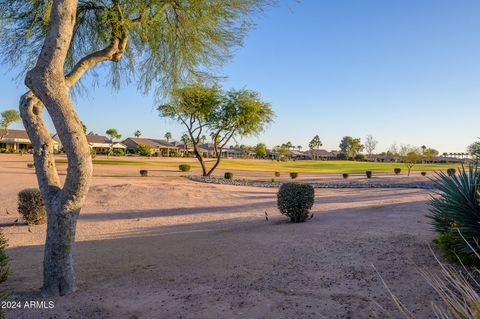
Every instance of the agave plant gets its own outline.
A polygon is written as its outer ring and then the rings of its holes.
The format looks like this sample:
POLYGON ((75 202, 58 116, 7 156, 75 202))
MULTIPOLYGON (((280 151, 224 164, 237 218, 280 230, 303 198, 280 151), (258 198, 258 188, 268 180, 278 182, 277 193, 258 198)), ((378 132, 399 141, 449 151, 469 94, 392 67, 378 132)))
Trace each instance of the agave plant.
POLYGON ((457 238, 455 241, 455 253, 471 255, 472 251, 465 242, 476 243, 480 240, 480 200, 479 196, 480 184, 480 171, 477 164, 470 164, 468 168, 462 167, 458 175, 448 175, 442 172, 437 173, 437 178, 435 182, 437 190, 430 201, 430 208, 427 217, 431 219, 431 223, 435 231, 441 235, 446 234, 458 237, 458 230, 465 237, 466 241, 457 238))

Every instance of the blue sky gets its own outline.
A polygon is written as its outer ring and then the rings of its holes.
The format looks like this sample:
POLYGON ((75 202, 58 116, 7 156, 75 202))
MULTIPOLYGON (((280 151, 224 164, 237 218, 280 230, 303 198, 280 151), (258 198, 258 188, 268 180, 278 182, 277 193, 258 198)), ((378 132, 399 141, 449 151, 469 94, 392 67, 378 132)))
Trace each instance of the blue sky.
MULTIPOLYGON (((256 17, 257 27, 248 34, 243 48, 236 49, 234 58, 220 70, 228 79, 222 83, 225 88, 246 88, 259 91, 265 100, 270 101, 277 116, 275 122, 261 136, 246 139, 240 142, 252 144, 262 141, 271 146, 289 141, 305 148, 316 133, 320 135, 325 149, 336 149, 342 136, 349 135, 364 139, 370 133, 379 141, 378 151, 386 150, 392 143, 432 146, 442 152, 464 152, 466 147, 479 136, 480 76, 480 21, 480 1, 470 0, 453 1, 432 0, 304 0, 299 3, 288 0, 256 17)), ((184 129, 173 121, 159 118, 155 109, 152 96, 139 93, 133 83, 117 92, 105 87, 92 88, 88 96, 76 99, 77 111, 91 132, 104 133, 109 127, 115 127, 125 136, 131 136, 136 129, 141 129, 145 137, 161 137, 168 130, 178 139, 184 129)), ((16 73, 0 65, 0 110, 17 107, 20 94, 26 90, 23 84, 15 79, 16 73)))

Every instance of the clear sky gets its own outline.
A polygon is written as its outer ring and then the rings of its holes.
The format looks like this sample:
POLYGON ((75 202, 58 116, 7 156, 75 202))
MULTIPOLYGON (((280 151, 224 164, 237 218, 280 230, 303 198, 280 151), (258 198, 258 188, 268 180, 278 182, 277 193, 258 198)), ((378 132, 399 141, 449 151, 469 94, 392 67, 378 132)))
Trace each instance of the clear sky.
MULTIPOLYGON (((316 134, 320 135, 325 149, 337 149, 342 136, 349 135, 364 139, 370 133, 379 141, 378 151, 386 150, 393 143, 432 146, 441 152, 465 152, 465 148, 479 136, 480 100, 480 0, 304 0, 298 3, 292 0, 286 0, 279 5, 256 17, 257 27, 248 34, 243 48, 236 49, 234 59, 220 70, 228 79, 222 83, 225 88, 246 88, 259 91, 265 100, 271 102, 277 118, 263 135, 240 142, 252 144, 262 141, 271 146, 289 141, 306 148, 310 139, 316 134)), ((126 138, 139 128, 145 137, 162 137, 166 131, 171 131, 176 139, 185 130, 173 121, 158 118, 152 96, 145 96, 137 91, 134 83, 118 92, 103 87, 91 89, 87 97, 78 98, 76 102, 78 113, 90 131, 101 133, 112 127, 117 128, 126 138)), ((0 65, 0 109, 17 108, 19 95, 26 90, 21 81, 15 79, 16 73, 0 65)))

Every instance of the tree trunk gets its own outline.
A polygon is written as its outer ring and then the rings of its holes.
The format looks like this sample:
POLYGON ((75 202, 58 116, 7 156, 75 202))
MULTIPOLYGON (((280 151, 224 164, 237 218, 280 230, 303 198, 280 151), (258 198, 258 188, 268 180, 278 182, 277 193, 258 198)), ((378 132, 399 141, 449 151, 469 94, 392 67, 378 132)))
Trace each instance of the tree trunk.
POLYGON ((202 170, 202 176, 208 176, 207 174, 207 170, 203 158, 199 152, 196 145, 194 145, 193 150, 194 148, 194 153, 196 157, 200 163, 202 170))
POLYGON ((48 230, 45 244, 44 259, 44 268, 43 273, 44 281, 42 291, 45 295, 49 296, 62 295, 67 294, 76 290, 76 283, 73 262, 72 248, 75 240, 75 233, 77 220, 80 210, 72 211, 65 211, 60 208, 50 207, 48 217, 48 230))
POLYGON ((50 27, 35 67, 27 73, 25 84, 32 90, 20 98, 20 109, 23 121, 34 148, 34 157, 38 182, 46 207, 48 219, 44 261, 44 283, 42 289, 47 296, 62 295, 75 291, 76 287, 73 265, 72 248, 75 238, 76 222, 81 208, 84 204, 89 187, 92 173, 92 165, 89 147, 80 121, 74 109, 68 93, 70 85, 65 81, 64 68, 65 60, 70 44, 75 23, 77 0, 55 0, 52 6, 50 27), (62 189, 60 185, 53 154, 53 142, 41 118, 41 104, 45 105, 56 129, 68 158, 67 175, 62 189))
POLYGON ((217 154, 216 161, 215 163, 209 171, 208 170, 207 176, 210 176, 220 163, 221 159, 221 152, 219 156, 219 154, 217 154))

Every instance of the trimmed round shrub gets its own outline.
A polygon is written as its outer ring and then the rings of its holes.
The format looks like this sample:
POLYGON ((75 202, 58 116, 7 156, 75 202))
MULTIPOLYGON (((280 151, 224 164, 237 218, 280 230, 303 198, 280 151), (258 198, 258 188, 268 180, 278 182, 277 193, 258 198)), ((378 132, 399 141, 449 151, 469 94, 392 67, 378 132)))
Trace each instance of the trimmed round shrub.
POLYGON ((140 170, 139 172, 142 177, 144 177, 148 176, 148 170, 140 170))
POLYGON ((371 178, 372 176, 372 171, 366 171, 366 176, 367 178, 371 178))
POLYGON ((290 172, 290 174, 289 174, 291 178, 292 179, 296 179, 298 177, 298 173, 296 172, 290 172))
POLYGON ((27 163, 27 167, 30 168, 35 168, 35 167, 33 163, 27 163))
POLYGON ((37 225, 45 223, 47 218, 44 202, 39 189, 31 188, 33 189, 24 189, 18 193, 18 211, 28 225, 37 225))
POLYGON ((427 174, 427 172, 421 172, 422 177, 423 176, 426 176, 427 174))
POLYGON ((191 170, 191 166, 188 164, 180 164, 179 166, 179 170, 183 172, 187 172, 191 170))
POLYGON ((280 172, 277 171, 274 173, 275 177, 280 177, 281 176, 280 172))
POLYGON ((342 175, 344 179, 347 179, 349 176, 349 174, 347 173, 343 173, 342 175))
POLYGON ((394 168, 394 172, 397 176, 398 175, 401 173, 401 168, 394 168))
POLYGON ((447 175, 452 176, 454 176, 456 173, 456 169, 454 168, 448 168, 447 171, 447 175))
POLYGON ((302 183, 283 183, 281 186, 277 194, 277 206, 281 213, 289 217, 291 222, 304 222, 307 218, 314 203, 314 189, 311 185, 302 183))
POLYGON ((232 179, 233 177, 233 173, 231 172, 225 172, 224 174, 224 178, 227 179, 232 179))

